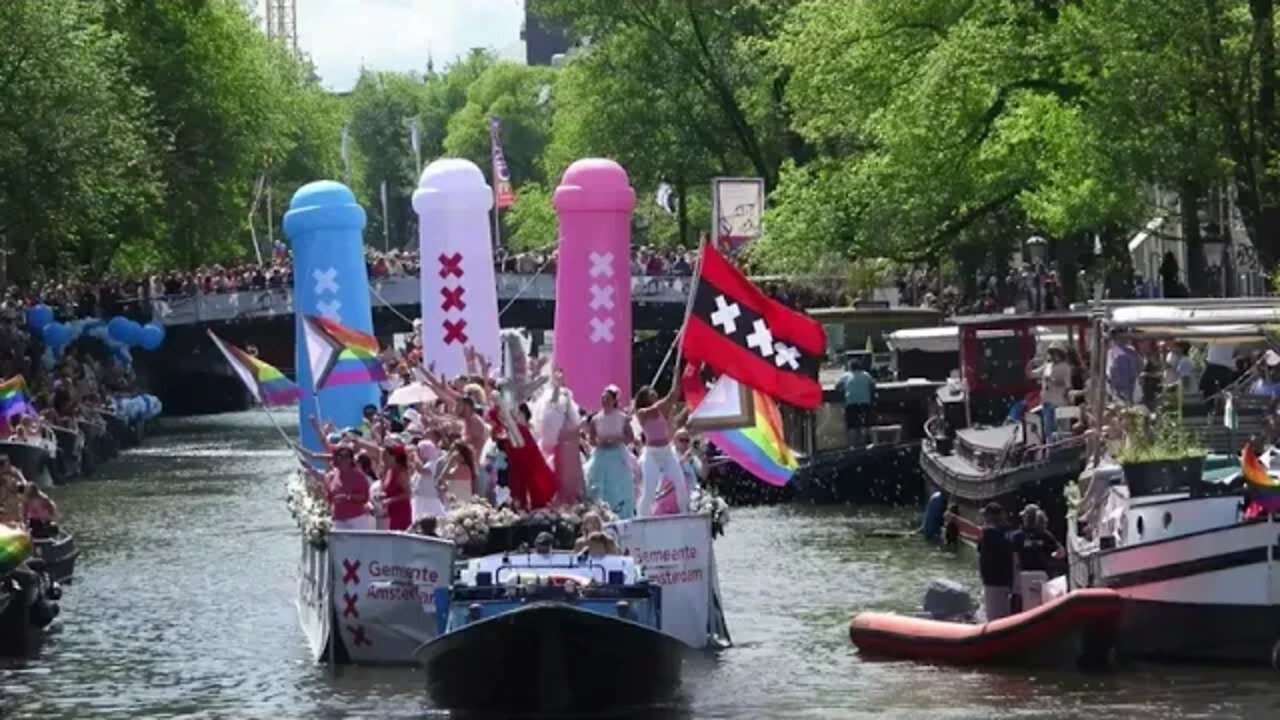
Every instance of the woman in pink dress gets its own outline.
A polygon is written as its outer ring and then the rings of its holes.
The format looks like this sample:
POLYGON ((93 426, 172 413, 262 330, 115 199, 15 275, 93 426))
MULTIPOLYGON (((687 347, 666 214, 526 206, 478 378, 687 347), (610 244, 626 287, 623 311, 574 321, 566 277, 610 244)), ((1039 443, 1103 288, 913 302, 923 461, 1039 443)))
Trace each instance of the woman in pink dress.
POLYGON ((388 460, 382 483, 383 506, 388 516, 388 529, 392 531, 406 531, 412 522, 412 513, 410 473, 407 451, 403 445, 396 445, 387 449, 386 454, 388 460))

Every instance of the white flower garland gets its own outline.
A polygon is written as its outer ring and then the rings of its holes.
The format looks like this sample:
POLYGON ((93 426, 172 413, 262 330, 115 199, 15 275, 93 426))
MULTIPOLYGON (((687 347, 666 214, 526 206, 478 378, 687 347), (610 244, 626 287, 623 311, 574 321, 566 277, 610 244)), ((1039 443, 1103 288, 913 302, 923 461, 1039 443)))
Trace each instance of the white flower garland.
POLYGON ((314 484, 308 482, 304 474, 296 473, 291 477, 287 487, 286 504, 295 522, 306 540, 315 545, 323 545, 332 526, 332 517, 327 498, 320 494, 314 484))
MULTIPOLYGON (((440 537, 451 541, 460 547, 487 541, 492 528, 525 525, 544 527, 565 528, 576 534, 584 515, 594 511, 606 525, 619 519, 605 502, 597 500, 578 503, 574 505, 528 511, 517 511, 506 505, 495 508, 486 498, 453 505, 438 525, 437 532, 440 537)), ((308 482, 302 473, 294 473, 287 486, 286 503, 290 513, 305 539, 315 545, 323 545, 333 524, 330 507, 327 500, 313 483, 308 482)), ((690 495, 690 512, 709 514, 717 534, 722 534, 729 521, 729 506, 721 497, 700 488, 690 495)))

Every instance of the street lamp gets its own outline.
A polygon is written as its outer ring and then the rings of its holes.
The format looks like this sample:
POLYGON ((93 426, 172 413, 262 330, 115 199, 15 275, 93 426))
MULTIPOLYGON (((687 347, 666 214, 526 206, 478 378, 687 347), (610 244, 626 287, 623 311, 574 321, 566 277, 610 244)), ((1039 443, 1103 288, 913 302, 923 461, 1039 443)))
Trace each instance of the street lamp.
POLYGON ((1047 257, 1047 242, 1043 237, 1037 236, 1031 236, 1024 243, 1029 260, 1034 265, 1043 265, 1047 257))

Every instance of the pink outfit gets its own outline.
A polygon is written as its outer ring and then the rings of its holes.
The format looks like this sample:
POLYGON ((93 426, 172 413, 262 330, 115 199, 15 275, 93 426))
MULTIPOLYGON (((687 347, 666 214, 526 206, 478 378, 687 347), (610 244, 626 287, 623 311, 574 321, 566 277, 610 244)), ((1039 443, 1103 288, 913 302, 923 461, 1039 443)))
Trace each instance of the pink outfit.
POLYGON ((579 436, 579 424, 575 418, 568 417, 562 426, 555 445, 552 461, 553 468, 559 481, 558 501, 564 504, 576 503, 583 498, 585 490, 585 478, 579 436))
POLYGON ((641 428, 644 433, 646 446, 659 447, 670 444, 671 440, 670 422, 662 413, 654 412, 647 414, 649 418, 640 420, 641 428))
POLYGON ((329 471, 326 478, 329 499, 333 509, 333 520, 342 521, 353 519, 367 513, 367 504, 369 500, 369 481, 360 469, 354 465, 339 467, 329 471))

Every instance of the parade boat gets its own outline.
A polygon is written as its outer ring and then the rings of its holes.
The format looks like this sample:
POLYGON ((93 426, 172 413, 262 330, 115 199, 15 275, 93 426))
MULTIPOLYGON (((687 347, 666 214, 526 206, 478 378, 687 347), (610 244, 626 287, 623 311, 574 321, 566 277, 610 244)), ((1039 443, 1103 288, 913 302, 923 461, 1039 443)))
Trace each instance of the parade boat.
POLYGON ((429 696, 437 706, 457 711, 496 713, 604 713, 651 705, 669 698, 679 688, 685 644, 661 630, 662 588, 648 581, 636 561, 625 555, 590 556, 586 553, 553 551, 544 553, 500 554, 469 560, 453 587, 436 590, 438 636, 419 647, 415 657, 425 666, 429 696))
MULTIPOLYGON (((1150 483, 1148 474, 1126 477, 1125 469, 1100 457, 1081 480, 1080 498, 1068 516, 1067 546, 1072 587, 1113 588, 1125 600, 1117 648, 1125 655, 1163 659, 1277 664, 1280 660, 1280 554, 1275 513, 1251 511, 1252 496, 1239 463, 1232 457, 1209 455, 1190 472, 1163 475, 1161 482, 1150 483)), ((1178 303, 1109 303, 1104 322, 1103 344, 1118 336, 1146 339, 1176 338, 1191 341, 1239 344, 1259 341, 1269 326, 1280 322, 1280 303, 1274 298, 1251 300, 1235 298, 1227 305, 1207 300, 1178 303)), ((1252 462, 1260 483, 1280 482, 1280 458, 1274 450, 1250 459, 1251 449, 1243 460, 1252 462)))
POLYGON ((1014 514, 1031 502, 1041 507, 1050 518, 1051 528, 1059 538, 1065 530, 1063 488, 1082 471, 1086 458, 1086 439, 1070 433, 1070 425, 1080 414, 1075 406, 1057 407, 1055 427, 1046 432, 1043 415, 1037 411, 1039 382, 1028 372, 1041 343, 1059 337, 1082 358, 1087 356, 1086 338, 1091 319, 1084 313, 979 316, 956 319, 959 342, 960 380, 953 379, 937 391, 938 411, 925 425, 925 438, 920 451, 920 464, 933 491, 940 490, 957 506, 961 537, 972 544, 980 536, 981 510, 994 501, 1014 514), (977 419, 993 423, 1003 420, 1000 424, 976 424, 977 419), (1009 413, 1017 405, 1022 412, 1009 413))

